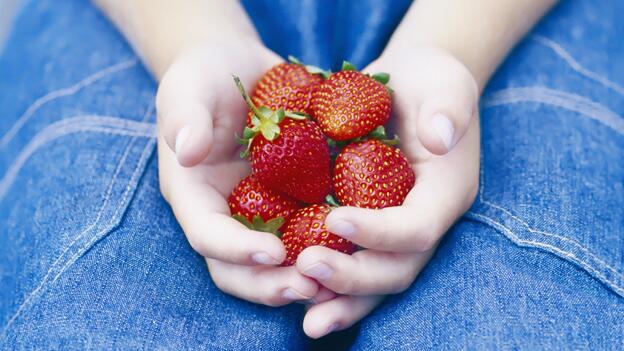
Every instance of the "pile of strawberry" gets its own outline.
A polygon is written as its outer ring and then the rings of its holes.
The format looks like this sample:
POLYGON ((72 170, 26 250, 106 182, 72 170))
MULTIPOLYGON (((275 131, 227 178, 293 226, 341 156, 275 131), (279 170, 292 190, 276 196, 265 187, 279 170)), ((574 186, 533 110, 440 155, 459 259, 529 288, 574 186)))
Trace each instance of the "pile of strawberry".
POLYGON ((240 156, 250 158, 252 173, 235 187, 228 200, 232 216, 251 229, 274 233, 281 237, 288 254, 282 265, 293 265, 299 253, 308 246, 321 245, 349 254, 357 249, 356 245, 328 231, 324 223, 327 214, 338 204, 331 194, 343 205, 375 209, 401 205, 415 182, 415 175, 403 153, 394 146, 398 140, 386 140, 383 126, 391 116, 391 89, 386 86, 390 77, 384 73, 369 75, 357 71, 353 65, 345 62, 340 72, 332 73, 310 66, 305 66, 292 57, 291 62, 279 64, 268 70, 258 81, 251 97, 247 95, 239 79, 233 77, 250 110, 240 143, 247 147, 240 156))

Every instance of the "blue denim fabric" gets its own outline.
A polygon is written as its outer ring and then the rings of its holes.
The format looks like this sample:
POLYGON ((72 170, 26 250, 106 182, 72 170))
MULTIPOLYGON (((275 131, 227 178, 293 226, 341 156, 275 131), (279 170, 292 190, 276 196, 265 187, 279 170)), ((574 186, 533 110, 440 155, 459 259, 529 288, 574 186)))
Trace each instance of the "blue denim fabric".
MULTIPOLYGON (((221 293, 211 281, 203 260, 188 245, 170 210, 159 195, 154 142, 154 95, 156 86, 124 40, 88 2, 40 0, 27 3, 0 58, 0 250, 0 349, 304 349, 308 343, 300 328, 303 311, 299 305, 276 309, 251 304, 221 293)), ((618 18, 624 11, 622 1, 570 0, 559 5, 514 51, 487 88, 482 103, 482 170, 480 192, 474 205, 446 236, 431 262, 407 292, 391 297, 364 321, 353 349, 616 349, 624 347, 624 64, 624 22, 618 18)), ((243 1, 266 44, 282 55, 292 54, 319 66, 336 68, 344 57, 362 68, 380 53, 410 1, 287 1, 243 1)))

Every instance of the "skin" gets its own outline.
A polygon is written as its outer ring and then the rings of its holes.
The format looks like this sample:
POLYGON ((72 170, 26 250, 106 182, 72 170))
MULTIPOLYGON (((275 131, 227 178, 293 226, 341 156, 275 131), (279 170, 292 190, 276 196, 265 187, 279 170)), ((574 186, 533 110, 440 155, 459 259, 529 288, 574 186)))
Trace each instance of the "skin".
POLYGON ((402 140, 401 146, 417 175, 417 182, 402 206, 376 210, 342 207, 331 212, 326 221, 329 230, 367 248, 350 256, 321 247, 312 247, 303 251, 294 267, 277 267, 285 256, 284 246, 273 235, 249 230, 230 217, 226 199, 234 185, 250 172, 248 163, 239 159, 233 135, 243 129, 246 108, 232 81, 230 73, 236 73, 249 89, 261 74, 282 59, 262 45, 243 9, 234 1, 186 0, 183 6, 172 0, 96 0, 97 4, 125 34, 160 83, 157 99, 159 168, 161 192, 171 206, 192 247, 204 256, 215 284, 225 292, 253 302, 276 307, 296 301, 309 303, 303 326, 308 337, 316 338, 349 327, 365 316, 387 295, 401 292, 408 288, 433 254, 439 240, 453 223, 468 209, 476 196, 479 173, 479 147, 478 98, 488 79, 513 46, 556 1, 552 0, 419 0, 413 4, 382 55, 362 71, 390 73, 396 114, 395 127, 402 140))

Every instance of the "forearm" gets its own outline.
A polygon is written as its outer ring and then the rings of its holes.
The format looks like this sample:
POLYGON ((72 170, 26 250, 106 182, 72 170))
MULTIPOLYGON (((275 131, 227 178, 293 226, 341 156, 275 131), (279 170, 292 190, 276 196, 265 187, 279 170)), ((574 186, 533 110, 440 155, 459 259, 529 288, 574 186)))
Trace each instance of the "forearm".
POLYGON ((258 41, 257 34, 245 12, 238 1, 206 0, 186 0, 182 1, 170 0, 93 0, 120 30, 139 54, 155 77, 159 80, 178 53, 203 41, 249 40, 258 41))
POLYGON ((532 26, 555 4, 557 0, 420 0, 415 2, 391 39, 389 48, 398 48, 411 45, 432 45, 447 50, 465 64, 473 75, 481 91, 497 67, 517 41, 529 31, 532 26))

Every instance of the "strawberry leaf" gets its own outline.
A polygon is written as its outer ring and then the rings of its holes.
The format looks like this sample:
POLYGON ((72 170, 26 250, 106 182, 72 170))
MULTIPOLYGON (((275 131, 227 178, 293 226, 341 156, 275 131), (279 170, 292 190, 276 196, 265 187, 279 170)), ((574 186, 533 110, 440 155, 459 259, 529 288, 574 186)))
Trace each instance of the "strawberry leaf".
POLYGON ((328 79, 330 76, 332 71, 324 70, 316 66, 310 65, 305 65, 306 70, 311 74, 317 74, 321 75, 324 79, 328 79))
POLYGON ((246 126, 244 129, 243 134, 243 138, 247 140, 248 141, 254 137, 258 134, 258 131, 255 129, 250 128, 246 126))
POLYGON ((351 63, 347 61, 343 61, 342 68, 343 71, 357 71, 356 67, 351 63))
POLYGON ((367 135, 367 137, 372 139, 376 139, 388 145, 398 145, 400 141, 398 136, 396 134, 393 139, 388 139, 388 137, 384 127, 383 126, 379 126, 376 128, 367 135))
POLYGON ((243 216, 238 214, 235 214, 231 216, 233 218, 244 225, 249 229, 253 229, 253 225, 247 218, 243 216))
POLYGON ((383 139, 387 139, 387 135, 384 126, 379 126, 376 128, 367 135, 371 138, 383 140, 383 139))
POLYGON ((303 66, 309 74, 317 74, 321 75, 324 79, 328 79, 331 74, 331 71, 325 70, 322 69, 316 66, 310 65, 304 65, 300 60, 295 57, 289 54, 288 59, 289 61, 294 64, 303 66))
POLYGON ((302 113, 296 112, 286 111, 284 112, 285 116, 286 116, 292 119, 299 120, 305 120, 307 117, 307 115, 302 113))
POLYGON ((235 134, 235 138, 237 143, 241 145, 248 145, 249 143, 249 139, 244 138, 240 138, 237 134, 235 134))
POLYGON ((325 199, 328 204, 333 207, 339 207, 341 206, 339 202, 331 195, 327 195, 325 199))
POLYGON ((283 109, 280 109, 276 111, 277 121, 278 124, 282 122, 286 116, 286 115, 283 109))
POLYGON ((279 126, 273 123, 263 123, 260 127, 260 131, 265 139, 269 141, 274 141, 272 140, 276 139, 280 132, 280 130, 279 126))
POLYGON ((288 60, 292 63, 299 65, 303 65, 301 61, 299 59, 292 55, 288 55, 288 60))
POLYGON ((252 225, 251 229, 264 232, 276 234, 279 238, 281 235, 278 230, 285 222, 285 219, 282 217, 277 217, 265 222, 258 214, 253 217, 252 225))
POLYGON ((384 85, 388 83, 390 79, 390 75, 389 74, 384 72, 380 72, 372 75, 371 78, 380 83, 384 85))

